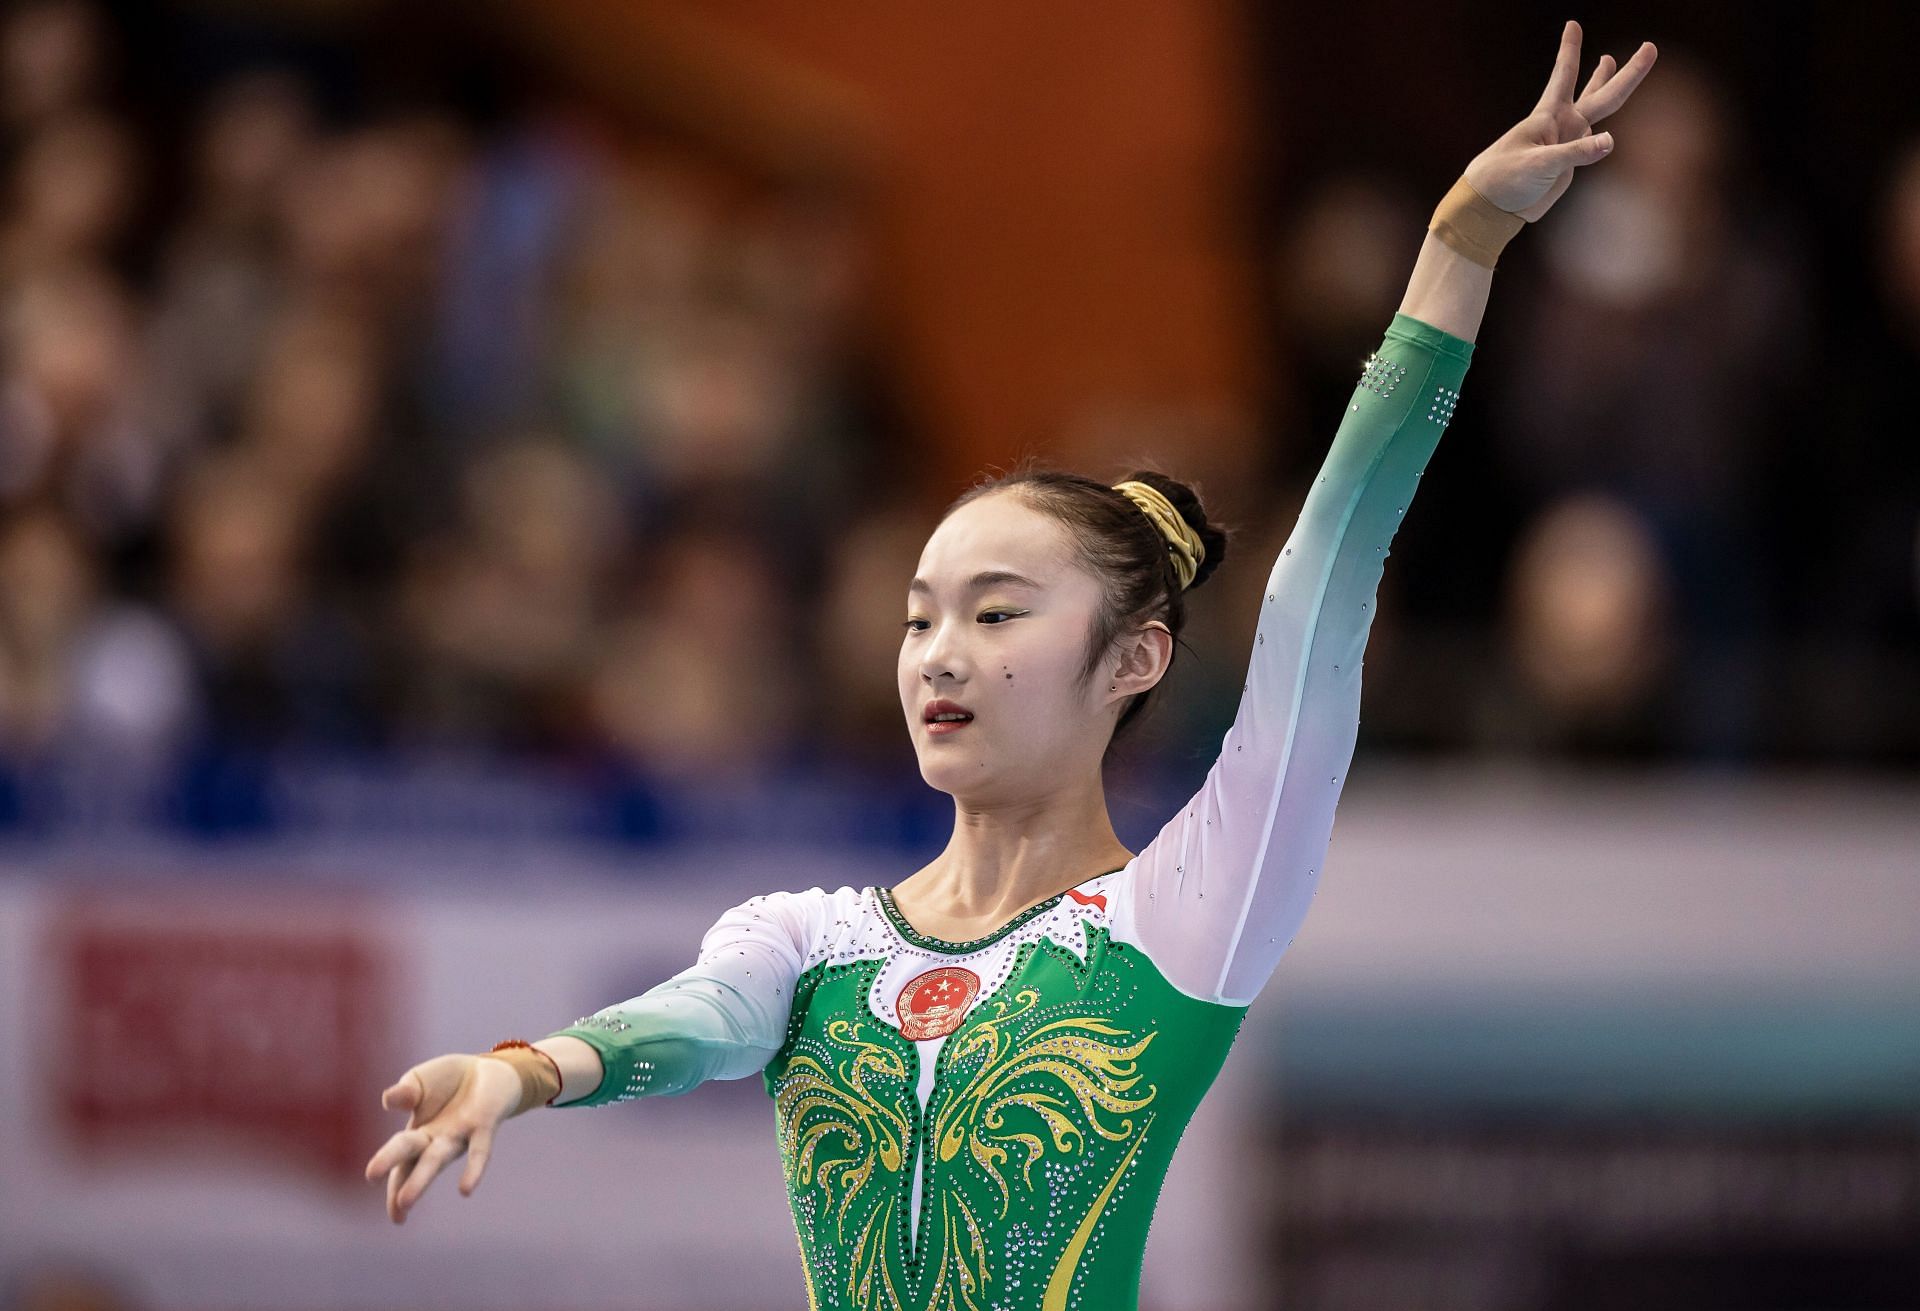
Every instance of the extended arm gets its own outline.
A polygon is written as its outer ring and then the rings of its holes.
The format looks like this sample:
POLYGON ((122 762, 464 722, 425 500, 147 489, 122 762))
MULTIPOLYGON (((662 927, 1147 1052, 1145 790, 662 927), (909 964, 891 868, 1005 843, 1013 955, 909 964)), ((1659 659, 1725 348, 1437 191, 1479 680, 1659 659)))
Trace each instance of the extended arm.
POLYGON ((1399 312, 1365 368, 1298 521, 1267 577, 1246 685, 1219 756, 1199 791, 1141 852, 1127 888, 1137 937, 1173 984, 1192 995, 1230 1004, 1248 1004, 1259 991, 1306 914, 1324 863, 1336 805, 1356 741, 1363 655, 1388 547, 1449 418, 1473 351, 1472 343, 1399 312))
POLYGON ((1474 343, 1487 306, 1494 269, 1477 263, 1443 242, 1431 229, 1425 235, 1399 312, 1469 344, 1474 343))
POLYGON ((1174 985, 1195 996, 1241 1006, 1256 997, 1304 919, 1323 869, 1337 803, 1357 739, 1361 663, 1389 546, 1457 401, 1489 295, 1498 241, 1543 214, 1565 190, 1575 168, 1602 159, 1612 148, 1611 134, 1591 135, 1590 124, 1617 109, 1653 64, 1655 49, 1648 42, 1617 72, 1605 56, 1577 103, 1571 98, 1581 39, 1578 24, 1568 23, 1547 89, 1531 114, 1474 159, 1429 228, 1402 302, 1377 350, 1368 360, 1294 530, 1268 575, 1243 697, 1203 786, 1140 854, 1126 892, 1135 935, 1174 985))
POLYGON ((563 1085, 552 1106, 598 1106, 646 1096, 681 1094, 710 1079, 739 1079, 760 1071, 785 1042, 795 980, 801 973, 818 903, 818 888, 809 893, 780 892, 756 897, 725 912, 703 938, 696 963, 638 996, 600 1010, 536 1043, 560 1064, 563 1085))
POLYGON ((459 1192, 469 1195, 481 1181, 499 1124, 537 1105, 597 1105, 649 1095, 682 1093, 710 1078, 740 1078, 762 1068, 782 1046, 795 982, 823 912, 824 892, 817 888, 758 896, 725 912, 703 938, 698 963, 637 998, 603 1010, 533 1045, 553 1058, 553 1065, 521 1044, 485 1054, 451 1053, 417 1064, 381 1095, 384 1108, 409 1111, 409 1124, 385 1142, 365 1167, 370 1182, 386 1177, 388 1217, 399 1224, 446 1163, 470 1152, 459 1192))

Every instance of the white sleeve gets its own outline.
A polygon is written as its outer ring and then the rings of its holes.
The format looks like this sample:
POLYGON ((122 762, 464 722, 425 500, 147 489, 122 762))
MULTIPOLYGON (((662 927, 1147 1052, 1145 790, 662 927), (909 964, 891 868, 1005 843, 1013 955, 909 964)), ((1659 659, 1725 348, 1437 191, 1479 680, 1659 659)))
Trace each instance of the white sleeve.
POLYGON ((724 912, 703 937, 696 963, 634 998, 601 1009, 556 1032, 584 1040, 600 1052, 604 1073, 594 1092, 554 1107, 603 1105, 648 1096, 682 1094, 710 1079, 740 1079, 760 1071, 784 1044, 796 981, 817 931, 826 894, 818 887, 799 893, 783 891, 756 896, 724 912))
POLYGON ((1356 743, 1362 659, 1389 544, 1413 498, 1418 479, 1446 426, 1471 356, 1473 344, 1399 312, 1369 360, 1294 529, 1267 578, 1243 697, 1203 785, 1137 857, 1125 890, 1133 934, 1171 983, 1192 996, 1237 1005, 1249 1004, 1264 986, 1306 916, 1329 847, 1334 813, 1356 743))

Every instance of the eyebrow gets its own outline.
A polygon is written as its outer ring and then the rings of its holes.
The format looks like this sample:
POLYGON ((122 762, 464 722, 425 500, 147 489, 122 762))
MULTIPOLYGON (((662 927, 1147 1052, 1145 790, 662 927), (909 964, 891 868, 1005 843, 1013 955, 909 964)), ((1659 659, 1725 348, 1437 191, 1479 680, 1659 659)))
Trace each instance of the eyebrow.
MULTIPOLYGON (((1007 570, 987 570, 974 574, 968 581, 968 589, 975 590, 1005 584, 1041 590, 1041 584, 1023 575, 1007 570)), ((932 588, 924 579, 916 577, 909 583, 909 592, 930 593, 932 588)))

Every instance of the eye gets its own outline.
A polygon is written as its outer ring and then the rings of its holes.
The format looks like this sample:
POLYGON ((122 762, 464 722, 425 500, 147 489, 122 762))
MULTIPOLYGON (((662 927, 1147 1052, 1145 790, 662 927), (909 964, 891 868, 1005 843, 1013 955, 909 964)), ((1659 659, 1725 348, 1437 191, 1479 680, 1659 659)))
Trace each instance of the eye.
MULTIPOLYGON (((984 621, 991 616, 1018 617, 1022 612, 1015 612, 1003 610, 990 610, 982 612, 980 618, 984 621)), ((926 620, 915 618, 910 618, 901 625, 907 632, 912 633, 924 631, 924 628, 915 628, 916 624, 927 624, 926 620)))

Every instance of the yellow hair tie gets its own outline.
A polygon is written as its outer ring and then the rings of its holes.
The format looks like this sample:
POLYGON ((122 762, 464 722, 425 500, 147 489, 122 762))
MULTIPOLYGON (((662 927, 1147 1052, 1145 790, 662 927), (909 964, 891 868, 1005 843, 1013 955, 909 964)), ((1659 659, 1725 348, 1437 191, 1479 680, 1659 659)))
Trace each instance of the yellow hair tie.
POLYGON ((1190 586, 1205 558, 1205 547, 1200 537, 1163 493, 1150 485, 1136 480, 1127 480, 1112 485, 1146 514, 1166 540, 1181 590, 1190 586))

